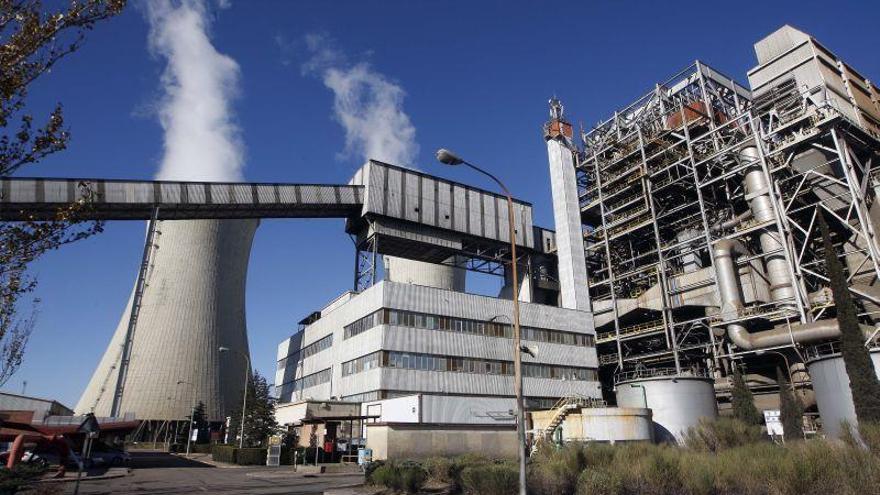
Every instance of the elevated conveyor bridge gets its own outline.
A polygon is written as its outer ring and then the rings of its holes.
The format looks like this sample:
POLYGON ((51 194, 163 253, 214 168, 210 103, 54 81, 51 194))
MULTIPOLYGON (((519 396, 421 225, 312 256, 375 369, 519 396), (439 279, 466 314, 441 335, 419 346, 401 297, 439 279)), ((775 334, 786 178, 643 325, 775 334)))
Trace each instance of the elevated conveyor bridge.
POLYGON ((89 207, 81 214, 91 220, 149 220, 158 207, 158 220, 190 219, 281 218, 345 218, 361 216, 365 187, 350 185, 278 184, 240 183, 147 181, 90 179, 17 178, 0 178, 0 221, 52 220, 60 209, 78 201, 88 201, 89 207))

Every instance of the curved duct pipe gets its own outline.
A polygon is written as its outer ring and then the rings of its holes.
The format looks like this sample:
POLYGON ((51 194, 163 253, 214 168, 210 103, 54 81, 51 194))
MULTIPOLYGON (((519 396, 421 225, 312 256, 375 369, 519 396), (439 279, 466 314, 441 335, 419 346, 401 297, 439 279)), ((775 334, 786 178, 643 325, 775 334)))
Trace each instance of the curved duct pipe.
MULTIPOLYGON (((766 264, 767 274, 770 284, 770 294, 773 302, 787 301, 791 301, 794 297, 794 290, 788 264, 783 251, 784 246, 778 234, 773 232, 769 229, 763 229, 759 235, 759 239, 766 264)), ((760 166, 754 165, 747 169, 745 175, 745 184, 746 198, 749 202, 751 213, 757 223, 762 223, 775 220, 768 179, 760 166)), ((740 150, 740 159, 747 163, 757 163, 760 158, 758 149, 753 145, 740 150)))
POLYGON ((744 212, 737 215, 730 219, 723 221, 717 222, 710 226, 710 230, 713 232, 716 232, 734 227, 750 218, 752 215, 752 211, 748 210, 744 212))
MULTIPOLYGON (((837 320, 822 320, 815 322, 788 326, 782 325, 766 331, 751 333, 740 323, 729 323, 726 327, 728 337, 739 349, 750 350, 786 345, 793 342, 806 343, 837 338, 841 333, 837 320)), ((748 254, 744 245, 738 241, 724 239, 717 242, 713 248, 717 283, 720 295, 721 311, 722 317, 726 319, 732 314, 736 315, 743 306, 739 276, 736 261, 736 257, 748 254)), ((873 334, 874 329, 868 326, 860 325, 867 337, 873 334)))

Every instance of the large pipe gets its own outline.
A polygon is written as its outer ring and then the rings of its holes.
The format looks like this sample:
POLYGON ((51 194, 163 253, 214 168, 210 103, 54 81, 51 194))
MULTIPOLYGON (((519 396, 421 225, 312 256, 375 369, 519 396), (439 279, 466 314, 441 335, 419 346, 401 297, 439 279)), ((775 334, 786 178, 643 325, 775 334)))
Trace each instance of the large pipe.
POLYGON ((752 216, 752 212, 749 209, 727 220, 717 222, 710 226, 710 230, 713 232, 716 232, 734 227, 747 220, 752 216))
MULTIPOLYGON (((768 229, 763 229, 759 236, 762 251, 765 260, 770 287, 771 298, 775 302, 789 302, 793 300, 795 294, 787 261, 783 250, 784 246, 778 234, 768 229)), ((740 150, 740 157, 742 161, 755 164, 746 170, 745 179, 746 198, 749 202, 751 213, 756 222, 761 223, 775 220, 769 183, 761 167, 757 164, 760 157, 757 147, 750 146, 740 150)))
MULTIPOLYGON (((781 325, 766 331, 750 333, 741 325, 728 325, 728 335, 733 343, 743 350, 751 350, 782 346, 794 342, 804 344, 839 338, 841 334, 839 323, 836 319, 827 319, 809 323, 792 325, 789 329, 788 325, 781 325)), ((874 330, 871 326, 860 325, 861 330, 866 336, 870 336, 874 330)))
MULTIPOLYGON (((769 330, 752 333, 741 323, 731 322, 726 326, 728 338, 741 350, 750 350, 787 345, 793 342, 806 343, 838 338, 841 333, 837 320, 822 320, 815 322, 789 326, 781 325, 769 330)), ((724 319, 735 319, 743 305, 740 282, 736 261, 736 257, 748 254, 744 245, 739 241, 723 239, 715 243, 713 248, 717 283, 720 296, 721 314, 724 319)), ((861 325, 862 330, 868 337, 875 331, 872 327, 861 325)))

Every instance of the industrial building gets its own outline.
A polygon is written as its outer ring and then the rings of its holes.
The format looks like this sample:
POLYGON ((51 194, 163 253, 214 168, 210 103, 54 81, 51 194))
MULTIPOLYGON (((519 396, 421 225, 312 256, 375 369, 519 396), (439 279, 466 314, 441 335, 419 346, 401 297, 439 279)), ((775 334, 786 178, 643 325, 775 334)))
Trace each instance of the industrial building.
MULTIPOLYGON (((557 300, 543 298, 539 311, 549 315, 562 310, 592 312, 590 326, 556 327, 547 330, 577 331, 595 326, 604 401, 621 406, 621 418, 640 408, 651 409, 655 440, 676 440, 702 417, 712 417, 727 403, 733 367, 743 367, 762 409, 777 408, 775 368, 787 367, 809 411, 821 414, 826 433, 836 436, 840 419, 854 419, 845 374, 834 342, 839 335, 815 219, 821 209, 830 220, 835 245, 847 269, 868 342, 876 337, 880 251, 875 237, 880 211, 874 201, 877 177, 871 166, 880 151, 880 101, 878 88, 813 38, 787 25, 754 45, 759 64, 748 73, 750 89, 699 60, 593 128, 581 131, 578 142, 558 100, 551 101, 551 120, 545 125, 556 231, 551 249, 558 265, 546 271, 560 289, 557 300)), ((350 306, 390 291, 388 311, 370 320, 374 340, 354 352, 380 352, 357 379, 346 380, 347 367, 361 368, 345 346, 352 332, 345 322, 378 308, 378 303, 351 315, 335 303, 319 313, 340 314, 331 321, 314 321, 279 347, 278 383, 282 383, 281 401, 330 397, 373 400, 408 394, 456 394, 501 395, 512 387, 485 387, 486 375, 457 386, 449 382, 457 375, 435 371, 431 362, 399 380, 395 350, 433 354, 446 335, 388 318, 400 308, 440 319, 451 316, 486 321, 503 307, 503 299, 489 299, 476 306, 496 305, 490 312, 469 313, 467 301, 477 298, 457 293, 447 296, 431 282, 395 281, 393 268, 384 282, 351 296, 350 306), (298 388, 296 378, 323 370, 337 384, 298 388), (298 358, 318 337, 327 339, 329 352, 298 358), (429 310, 433 299, 463 301, 429 310), (464 308, 452 315, 441 309, 464 308)), ((561 401, 545 421, 536 418, 536 429, 553 430, 578 408, 576 397, 561 401)), ((443 354, 487 358, 474 343, 451 339, 443 354)), ((540 398, 526 384, 526 395, 546 406, 567 394, 549 381, 540 398)), ((394 194, 398 178, 383 181, 380 193, 394 194)), ((577 387, 572 395, 599 398, 593 391, 577 387)), ((478 420, 451 416, 439 422, 460 423, 478 420)), ((557 362, 591 364, 566 358, 557 362)))
POLYGON ((335 422, 350 439, 372 430, 387 455, 421 455, 426 444, 438 452, 460 447, 463 430, 501 447, 513 439, 513 353, 511 319, 513 297, 520 301, 524 344, 524 389, 532 433, 570 439, 675 441, 701 418, 725 412, 733 369, 742 368, 762 410, 778 408, 776 367, 786 369, 808 410, 806 427, 837 437, 841 420, 855 420, 847 380, 837 344, 840 333, 823 260, 825 253, 815 220, 820 213, 829 221, 833 247, 846 269, 868 347, 875 349, 880 305, 880 207, 875 199, 880 192, 880 89, 808 34, 786 25, 755 44, 757 60, 746 85, 698 60, 595 126, 576 133, 559 99, 550 100, 550 119, 542 129, 548 153, 555 231, 533 225, 530 203, 513 202, 520 293, 512 293, 507 204, 503 196, 386 163, 368 161, 346 185, 250 184, 62 179, 1 179, 1 219, 50 217, 55 208, 88 193, 93 218, 151 220, 141 273, 119 329, 77 410, 98 407, 109 393, 127 411, 146 419, 182 418, 189 412, 160 406, 185 382, 194 382, 195 398, 210 402, 214 417, 226 416, 240 387, 241 358, 216 355, 217 345, 247 352, 243 314, 243 284, 251 238, 259 218, 342 217, 355 245, 352 288, 301 320, 299 329, 277 347, 278 421, 317 432, 315 424, 335 422), (495 275, 506 282, 497 295, 467 293, 467 272, 495 275), (179 371, 183 362, 200 364, 179 371))
MULTIPOLYGON (((514 421, 513 371, 512 287, 505 283, 497 297, 466 293, 465 277, 468 269, 510 278, 502 261, 509 248, 506 201, 502 196, 373 160, 358 171, 351 182, 366 189, 362 218, 347 225, 357 238, 355 290, 346 292, 302 321, 300 330, 279 345, 276 386, 281 404, 332 400, 379 405, 387 399, 419 396, 418 419, 388 418, 394 401, 385 403, 386 410, 369 429, 384 428, 383 432, 409 424, 407 433, 396 432, 395 444, 419 444, 426 430, 413 430, 411 424, 452 427, 470 426, 470 432, 491 430, 504 424, 511 440, 514 421)), ((570 295, 556 280, 551 253, 559 248, 551 231, 532 226, 531 204, 515 203, 517 245, 521 254, 520 308, 523 343, 532 351, 523 358, 524 393, 528 409, 548 409, 565 395, 600 398, 592 317, 588 311, 555 305, 557 300, 570 295)), ((280 414, 281 423, 299 425, 305 417, 280 414)))
MULTIPOLYGON (((744 364, 755 393, 775 393, 775 367, 788 368, 809 410, 818 411, 827 434, 837 435, 841 419, 854 420, 847 380, 834 343, 840 334, 827 281, 816 217, 821 211, 830 222, 836 252, 846 268, 865 331, 866 344, 873 345, 880 301, 877 230, 880 224, 876 162, 880 151, 880 99, 877 87, 810 36, 787 25, 755 44, 758 65, 748 72, 750 90, 700 61, 662 83, 597 126, 581 133, 581 146, 574 148, 590 295, 597 333, 598 354, 606 397, 615 395, 619 405, 652 407, 656 424, 678 424, 716 392, 722 405, 726 400, 732 368, 744 364)), ((758 405, 775 409, 773 400, 758 405)), ((552 136, 556 118, 547 131, 552 136)))

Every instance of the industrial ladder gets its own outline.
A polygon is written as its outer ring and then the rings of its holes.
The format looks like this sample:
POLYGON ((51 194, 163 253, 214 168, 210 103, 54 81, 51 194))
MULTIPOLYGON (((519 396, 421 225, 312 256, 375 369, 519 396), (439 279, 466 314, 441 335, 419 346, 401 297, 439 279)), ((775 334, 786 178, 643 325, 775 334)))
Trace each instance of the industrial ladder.
POLYGON ((555 431, 572 411, 580 409, 584 407, 589 407, 595 405, 596 399, 579 395, 568 395, 559 399, 552 409, 554 413, 550 421, 544 430, 544 439, 551 439, 555 431))

